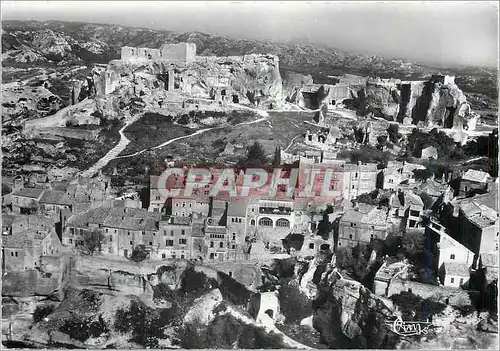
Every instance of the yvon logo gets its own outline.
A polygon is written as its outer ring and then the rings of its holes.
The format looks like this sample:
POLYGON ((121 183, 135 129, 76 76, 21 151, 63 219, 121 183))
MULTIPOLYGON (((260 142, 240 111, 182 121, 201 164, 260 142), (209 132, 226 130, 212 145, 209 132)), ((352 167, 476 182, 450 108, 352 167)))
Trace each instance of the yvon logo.
POLYGON ((395 333, 402 336, 416 336, 425 335, 432 331, 438 331, 443 327, 435 326, 432 322, 410 321, 403 321, 400 316, 396 320, 392 321, 386 321, 386 325, 395 333))

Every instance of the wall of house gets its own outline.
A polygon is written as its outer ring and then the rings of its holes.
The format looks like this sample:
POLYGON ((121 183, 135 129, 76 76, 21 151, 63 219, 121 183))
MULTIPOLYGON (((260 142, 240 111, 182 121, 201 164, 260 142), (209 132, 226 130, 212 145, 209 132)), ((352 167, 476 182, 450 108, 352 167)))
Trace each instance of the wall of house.
POLYGON ((445 276, 443 285, 447 287, 456 288, 460 288, 460 287, 468 282, 468 277, 464 277, 455 275, 451 275, 447 274, 445 276))
POLYGON ((499 224, 498 219, 495 224, 488 227, 483 228, 482 231, 480 246, 479 252, 481 253, 485 252, 498 251, 498 245, 499 235, 498 237, 499 229, 499 224))
MULTIPOLYGON (((461 248, 457 246, 453 246, 445 249, 440 249, 438 257, 438 268, 440 268, 444 262, 463 263, 467 264, 469 266, 473 264, 474 257, 473 253, 472 253, 464 248, 461 248), (454 255, 454 259, 451 258, 451 255, 454 255)), ((440 240, 446 240, 445 238, 440 240)))

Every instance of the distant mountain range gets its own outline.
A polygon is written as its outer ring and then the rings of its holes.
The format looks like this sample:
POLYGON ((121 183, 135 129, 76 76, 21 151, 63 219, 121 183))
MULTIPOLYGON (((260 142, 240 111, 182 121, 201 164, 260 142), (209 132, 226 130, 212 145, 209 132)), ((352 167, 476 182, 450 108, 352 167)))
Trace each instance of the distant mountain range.
POLYGON ((103 63, 119 58, 120 46, 131 46, 157 48, 166 43, 189 42, 196 43, 198 55, 215 55, 224 56, 257 53, 278 55, 280 59, 280 68, 306 74, 311 74, 317 83, 327 83, 332 80, 327 77, 347 73, 372 76, 412 79, 424 78, 436 72, 460 76, 465 82, 464 86, 474 87, 475 82, 480 81, 485 88, 475 92, 496 97, 497 73, 494 69, 470 67, 455 69, 438 69, 399 60, 359 54, 355 54, 319 45, 287 43, 278 43, 258 40, 236 39, 199 32, 180 33, 115 25, 52 21, 3 21, 2 42, 2 59, 4 64, 39 63, 57 63, 61 65, 103 63))

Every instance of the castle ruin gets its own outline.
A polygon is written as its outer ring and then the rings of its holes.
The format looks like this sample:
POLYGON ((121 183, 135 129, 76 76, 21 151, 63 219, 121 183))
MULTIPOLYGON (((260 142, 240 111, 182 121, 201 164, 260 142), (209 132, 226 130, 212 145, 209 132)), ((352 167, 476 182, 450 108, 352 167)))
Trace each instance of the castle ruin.
POLYGON ((121 60, 141 59, 145 59, 170 62, 179 62, 190 63, 195 61, 196 55, 196 44, 182 42, 184 43, 170 44, 165 44, 159 49, 131 47, 121 47, 121 60))

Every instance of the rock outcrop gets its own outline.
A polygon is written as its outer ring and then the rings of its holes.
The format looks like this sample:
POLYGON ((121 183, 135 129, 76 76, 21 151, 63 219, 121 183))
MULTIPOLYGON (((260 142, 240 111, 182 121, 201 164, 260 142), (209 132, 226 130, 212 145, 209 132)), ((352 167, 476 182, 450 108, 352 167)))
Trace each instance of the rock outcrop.
POLYGON ((405 124, 421 124, 427 127, 438 126, 444 128, 465 129, 474 130, 476 126, 478 115, 472 111, 466 99, 465 95, 455 83, 453 77, 434 75, 427 81, 404 81, 393 79, 371 79, 367 81, 365 86, 357 94, 356 103, 361 114, 366 115, 372 113, 376 117, 380 117, 390 121, 395 121, 405 124))

